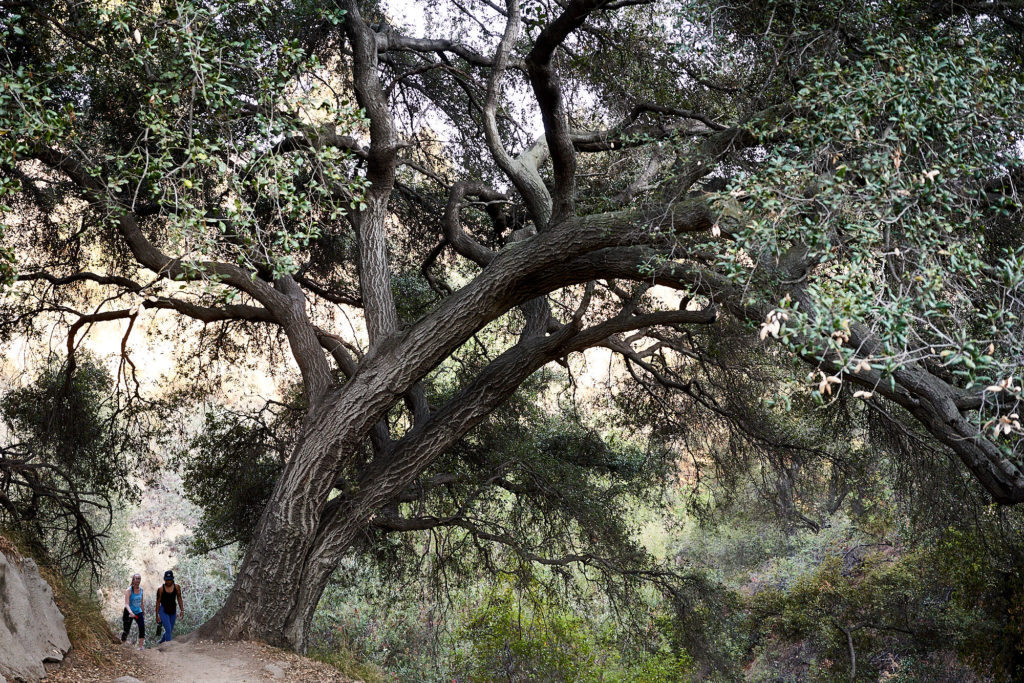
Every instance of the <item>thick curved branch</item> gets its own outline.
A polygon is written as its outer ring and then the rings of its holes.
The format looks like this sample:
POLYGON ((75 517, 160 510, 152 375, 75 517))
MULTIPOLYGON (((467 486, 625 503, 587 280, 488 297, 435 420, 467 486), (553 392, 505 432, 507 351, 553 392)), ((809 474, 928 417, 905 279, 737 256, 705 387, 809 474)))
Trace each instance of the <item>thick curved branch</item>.
POLYGON ((228 304, 221 306, 203 306, 172 298, 152 298, 142 303, 142 308, 153 309, 172 310, 183 315, 205 323, 228 321, 280 323, 267 309, 256 306, 235 304, 228 304))
POLYGON ((271 310, 276 310, 283 302, 271 286, 257 279, 251 278, 248 272, 232 264, 210 261, 201 262, 190 268, 183 266, 181 259, 172 258, 155 246, 142 232, 134 216, 107 193, 105 185, 90 175, 79 161, 52 148, 39 145, 33 150, 32 155, 47 166, 64 174, 80 189, 89 201, 101 205, 112 219, 136 260, 143 266, 166 279, 191 281, 202 279, 214 278, 246 293, 271 310))
POLYGON ((507 23, 493 61, 493 68, 489 76, 485 100, 482 107, 485 140, 496 163, 520 193, 537 228, 542 229, 548 225, 552 215, 552 199, 536 168, 508 154, 500 137, 496 116, 501 81, 509 61, 509 55, 513 45, 519 36, 521 24, 518 0, 506 0, 507 14, 507 23))
POLYGON ((482 183, 474 181, 459 181, 452 186, 443 218, 443 227, 445 238, 458 253, 483 267, 490 263, 494 257, 495 253, 474 239, 463 230, 459 216, 459 212, 462 207, 463 199, 467 196, 475 196, 485 201, 501 201, 506 199, 505 195, 493 190, 482 183))
POLYGON ((288 298, 289 305, 287 314, 280 317, 294 357, 298 365, 303 378, 304 392, 307 399, 311 404, 323 394, 327 389, 335 384, 328 362, 321 350, 316 328, 311 324, 307 315, 305 294, 291 275, 281 275, 275 282, 276 288, 288 298))
POLYGON ((350 502, 350 506, 367 514, 381 506, 392 496, 408 487, 425 467, 502 403, 535 371, 552 360, 595 346, 610 336, 631 330, 657 325, 712 324, 718 315, 713 307, 699 311, 663 311, 639 315, 620 315, 581 331, 577 325, 567 325, 552 335, 528 338, 494 360, 469 384, 432 415, 428 421, 417 426, 395 444, 392 451, 378 461, 377 465, 361 473, 358 496, 350 502))
POLYGON ((347 0, 344 4, 347 14, 344 24, 345 32, 352 47, 352 66, 353 84, 357 101, 365 111, 370 122, 370 146, 367 161, 367 180, 371 183, 365 198, 366 209, 352 217, 359 241, 360 282, 369 338, 372 346, 398 329, 398 315, 391 288, 391 276, 387 251, 387 222, 389 214, 388 204, 394 183, 400 145, 390 109, 379 79, 377 34, 366 25, 354 0, 347 0))
POLYGON ((187 267, 181 261, 165 254, 143 234, 134 215, 109 195, 103 183, 89 174, 79 161, 52 148, 39 145, 33 149, 33 155, 46 165, 65 174, 82 190, 87 199, 103 206, 114 222, 136 260, 162 278, 189 281, 209 278, 224 283, 247 294, 260 303, 284 328, 303 378, 305 391, 311 401, 320 395, 332 382, 327 362, 320 350, 315 334, 306 316, 304 298, 292 279, 286 275, 277 282, 280 291, 234 264, 206 261, 187 267))
POLYGON ((450 53, 459 57, 469 64, 481 67, 490 67, 494 65, 493 60, 479 53, 464 45, 448 39, 430 39, 414 38, 402 35, 389 26, 386 30, 375 32, 377 52, 406 51, 425 53, 450 53))
POLYGON ((555 190, 552 205, 552 220, 557 221, 572 214, 575 196, 576 168, 575 152, 560 82, 552 63, 555 51, 570 33, 582 25, 590 13, 606 4, 608 0, 574 0, 567 4, 561 15, 543 29, 525 60, 529 76, 541 114, 547 142, 553 164, 555 190))
POLYGON ((85 271, 65 276, 59 277, 44 271, 22 274, 16 277, 16 281, 25 282, 44 280, 55 286, 62 286, 87 281, 94 282, 98 284, 119 286, 129 291, 137 292, 142 290, 142 285, 128 278, 119 276, 103 275, 85 271))

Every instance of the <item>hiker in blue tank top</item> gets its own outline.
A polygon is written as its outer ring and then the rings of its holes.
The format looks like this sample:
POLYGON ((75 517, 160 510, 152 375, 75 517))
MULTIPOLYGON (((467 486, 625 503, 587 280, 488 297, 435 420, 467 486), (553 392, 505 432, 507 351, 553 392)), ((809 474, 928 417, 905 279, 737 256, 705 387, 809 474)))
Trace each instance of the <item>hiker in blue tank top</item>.
POLYGON ((160 642, 171 641, 173 628, 178 616, 184 613, 180 587, 175 583, 173 572, 169 570, 164 574, 164 584, 157 590, 156 607, 156 614, 163 627, 164 633, 160 642))
POLYGON ((143 602, 143 591, 141 587, 141 576, 137 573, 132 576, 131 586, 126 590, 123 615, 122 614, 123 630, 121 636, 121 642, 125 644, 133 622, 137 623, 138 633, 138 643, 139 649, 144 649, 145 633, 143 602))

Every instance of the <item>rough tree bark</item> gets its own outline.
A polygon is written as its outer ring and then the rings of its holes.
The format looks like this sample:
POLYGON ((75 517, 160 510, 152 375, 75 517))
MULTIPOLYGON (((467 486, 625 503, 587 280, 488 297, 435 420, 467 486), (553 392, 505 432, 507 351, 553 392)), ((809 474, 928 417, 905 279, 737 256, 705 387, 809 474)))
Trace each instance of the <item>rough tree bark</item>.
MULTIPOLYGON (((333 486, 371 429, 384 413, 425 374, 490 320, 512 308, 549 291, 578 282, 587 272, 558 268, 565 260, 598 249, 649 240, 652 234, 642 227, 646 212, 625 212, 586 219, 571 219, 496 257, 484 272, 411 329, 393 335, 363 359, 356 374, 342 387, 326 390, 311 408, 296 448, 280 476, 226 605, 201 631, 202 635, 229 638, 252 637, 295 646, 304 640, 300 633, 285 634, 285 624, 304 586, 300 578, 305 564, 336 566, 337 549, 326 559, 318 550, 311 555, 317 533, 324 527, 323 513, 333 486)), ((419 473, 431 460, 405 458, 423 453, 441 454, 442 450, 418 449, 435 434, 425 429, 408 435, 414 441, 383 456, 392 468, 406 466, 408 477, 419 473)), ((712 215, 700 200, 676 207, 670 226, 677 231, 708 230, 712 215)), ((387 485, 393 469, 387 468, 362 475, 358 490, 388 492, 371 498, 378 508, 402 490, 387 485)), ((446 421, 450 442, 462 436, 489 411, 446 421)), ((471 399, 483 405, 496 405, 516 387, 503 393, 497 386, 486 385, 488 397, 471 399)), ((357 529, 366 511, 359 507, 350 512, 345 523, 334 521, 329 526, 357 529)), ((514 347, 517 353, 526 355, 530 339, 514 347)), ((535 365, 514 384, 518 386, 539 365, 535 365)), ((518 365, 523 371, 531 365, 524 361, 518 365)), ((631 321, 640 328, 643 321, 631 321)))

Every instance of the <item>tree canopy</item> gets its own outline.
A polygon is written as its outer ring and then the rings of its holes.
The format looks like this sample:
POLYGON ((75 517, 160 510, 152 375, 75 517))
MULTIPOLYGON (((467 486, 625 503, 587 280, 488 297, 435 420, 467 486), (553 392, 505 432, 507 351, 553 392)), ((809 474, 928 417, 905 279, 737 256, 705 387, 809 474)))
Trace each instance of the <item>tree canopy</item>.
MULTIPOLYGON (((286 405, 258 406, 248 415, 213 412, 193 451, 220 457, 194 464, 196 498, 209 501, 238 471, 262 498, 233 518, 211 519, 211 542, 245 540, 248 551, 234 593, 205 632, 303 646, 313 611, 341 557, 376 534, 455 527, 472 543, 508 547, 522 561, 644 578, 676 595, 676 579, 638 552, 617 520, 619 492, 662 479, 681 456, 727 480, 738 459, 757 453, 791 476, 772 496, 786 514, 814 525, 793 489, 799 467, 820 457, 849 472, 869 455, 836 435, 895 440, 938 463, 952 455, 994 502, 1024 501, 1020 418, 1024 252, 1020 229, 1023 10, 1018 2, 755 2, 604 0, 409 3, 160 1, 162 2, 1 2, 0 169, 4 207, 3 336, 66 334, 69 377, 78 337, 88 325, 153 316, 175 316, 192 358, 268 359, 301 387, 286 405), (615 396, 648 444, 640 451, 581 419, 554 418, 538 408, 537 371, 566 359, 598 347, 622 361, 626 374, 615 396)), ((202 390, 203 364, 180 380, 202 390)), ((843 482, 816 481, 843 500, 843 482)))

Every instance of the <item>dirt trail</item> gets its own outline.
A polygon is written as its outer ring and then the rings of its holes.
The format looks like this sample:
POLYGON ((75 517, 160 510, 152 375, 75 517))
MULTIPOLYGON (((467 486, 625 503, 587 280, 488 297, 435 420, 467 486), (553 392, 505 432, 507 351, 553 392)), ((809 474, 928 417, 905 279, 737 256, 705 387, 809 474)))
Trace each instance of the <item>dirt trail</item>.
POLYGON ((184 683, 251 683, 277 680, 288 681, 327 681, 343 683, 351 680, 341 675, 335 668, 258 643, 246 642, 224 642, 196 641, 186 642, 172 641, 139 653, 148 672, 144 679, 148 683, 165 683, 169 681, 184 683))
POLYGON ((61 667, 53 667, 45 683, 106 683, 128 681, 150 683, 248 683, 275 681, 311 683, 358 683, 331 666, 259 643, 247 642, 173 641, 172 643, 139 651, 132 645, 108 644, 86 656, 74 649, 61 667))
MULTIPOLYGON (((264 663, 250 651, 254 648, 250 644, 228 643, 180 643, 170 642, 155 648, 149 648, 139 654, 153 673, 146 677, 146 681, 179 681, 183 683, 234 681, 241 683, 251 681, 265 681, 274 678, 273 671, 264 670, 263 666, 277 666, 270 662, 264 663)), ((284 668, 278 667, 278 678, 284 678, 284 668)))

